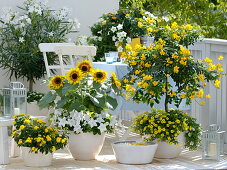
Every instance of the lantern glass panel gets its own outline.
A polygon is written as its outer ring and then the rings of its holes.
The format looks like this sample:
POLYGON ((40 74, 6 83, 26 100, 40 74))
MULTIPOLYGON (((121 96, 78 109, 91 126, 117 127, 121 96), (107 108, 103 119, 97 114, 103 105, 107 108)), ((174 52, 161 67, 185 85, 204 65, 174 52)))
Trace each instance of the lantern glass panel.
POLYGON ((14 100, 14 114, 19 114, 26 113, 26 101, 25 97, 15 97, 14 100))
POLYGON ((10 116, 12 114, 11 111, 11 110, 10 95, 6 95, 6 93, 3 97, 4 103, 4 116, 10 116))

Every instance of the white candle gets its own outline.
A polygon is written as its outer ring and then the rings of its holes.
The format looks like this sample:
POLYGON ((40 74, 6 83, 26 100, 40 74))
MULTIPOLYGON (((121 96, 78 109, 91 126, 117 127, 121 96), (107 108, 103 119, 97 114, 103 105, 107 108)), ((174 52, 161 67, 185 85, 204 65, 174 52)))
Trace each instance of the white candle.
POLYGON ((20 114, 20 109, 18 108, 14 108, 14 115, 19 114, 20 114))
POLYGON ((209 156, 215 156, 217 154, 216 147, 216 143, 210 143, 209 150, 209 154, 208 152, 209 156))

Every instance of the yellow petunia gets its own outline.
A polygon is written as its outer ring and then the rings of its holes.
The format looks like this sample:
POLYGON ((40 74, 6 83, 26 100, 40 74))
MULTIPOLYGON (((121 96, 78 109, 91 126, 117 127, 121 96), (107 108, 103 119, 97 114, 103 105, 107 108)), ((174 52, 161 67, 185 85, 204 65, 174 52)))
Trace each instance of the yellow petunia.
POLYGON ((203 98, 204 94, 204 93, 203 89, 200 89, 198 93, 198 97, 201 98, 203 98))
POLYGON ((178 73, 179 71, 179 67, 177 66, 175 66, 173 70, 174 73, 178 73))
POLYGON ((217 88, 221 87, 220 86, 221 81, 217 79, 216 81, 215 79, 214 86, 217 88))
POLYGON ((155 86, 156 86, 160 83, 158 81, 154 81, 151 83, 155 86))
POLYGON ((26 126, 25 125, 21 125, 19 129, 21 130, 25 129, 26 126))
POLYGON ((223 60, 225 58, 223 56, 219 56, 218 60, 223 60))

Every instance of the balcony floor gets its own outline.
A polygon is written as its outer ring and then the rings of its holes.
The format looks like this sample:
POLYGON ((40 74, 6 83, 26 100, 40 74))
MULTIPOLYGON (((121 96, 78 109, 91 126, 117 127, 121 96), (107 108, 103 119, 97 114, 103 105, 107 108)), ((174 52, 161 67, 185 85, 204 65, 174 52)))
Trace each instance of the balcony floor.
MULTIPOLYGON (((220 162, 207 160, 202 160, 201 155, 201 151, 192 151, 184 150, 178 158, 174 159, 158 159, 154 158, 153 162, 149 164, 143 165, 129 165, 121 164, 117 163, 110 144, 112 141, 116 140, 115 136, 107 136, 102 150, 100 154, 97 158, 97 160, 87 161, 82 161, 74 160, 71 155, 66 149, 58 152, 54 154, 54 158, 53 161, 52 166, 43 168, 34 168, 24 167, 22 158, 10 158, 10 165, 0 165, 0 170, 7 169, 18 169, 23 170, 32 169, 36 170, 41 169, 55 169, 64 170, 73 169, 79 169, 83 170, 96 169, 96 170, 101 169, 108 170, 106 169, 121 170, 129 170, 162 169, 174 169, 172 170, 181 169, 227 169, 227 154, 220 162)), ((130 139, 135 138, 136 137, 130 137, 130 139)))

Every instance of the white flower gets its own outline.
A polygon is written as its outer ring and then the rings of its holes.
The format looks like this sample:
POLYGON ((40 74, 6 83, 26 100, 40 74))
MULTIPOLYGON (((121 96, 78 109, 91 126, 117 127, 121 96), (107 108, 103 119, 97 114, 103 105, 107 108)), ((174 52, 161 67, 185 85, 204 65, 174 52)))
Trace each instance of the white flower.
POLYGON ((98 37, 98 40, 101 41, 102 41, 102 37, 98 37))
POLYGON ((129 37, 126 38, 127 43, 131 43, 131 38, 129 37))
POLYGON ((49 32, 48 34, 49 36, 53 36, 55 34, 53 32, 49 32))
POLYGON ((74 18, 73 22, 77 29, 81 28, 80 27, 80 23, 78 19, 76 18, 74 18))
POLYGON ((96 122, 100 123, 105 122, 102 117, 98 117, 96 120, 96 122))
POLYGON ((116 41, 116 37, 114 35, 112 38, 112 41, 116 41))
POLYGON ((106 131, 107 129, 106 130, 106 125, 101 123, 99 127, 98 128, 101 132, 101 133, 106 131))
POLYGON ((194 142, 192 140, 189 145, 194 145, 194 142))
POLYGON ((59 122, 58 125, 61 127, 65 127, 65 126, 67 123, 67 121, 65 117, 61 118, 58 118, 59 122))
POLYGON ((98 22, 101 23, 103 23, 105 20, 103 18, 99 18, 98 22))
POLYGON ((117 28, 113 26, 112 26, 110 30, 114 33, 115 32, 117 31, 117 28))
POLYGON ((91 118, 88 122, 88 123, 91 127, 91 128, 95 126, 97 126, 96 120, 92 119, 91 118))
POLYGON ((23 37, 20 37, 19 40, 19 42, 23 43, 25 41, 23 37))
POLYGON ((69 42, 72 42, 72 40, 73 39, 69 38, 68 37, 67 42, 71 43, 69 42))
POLYGON ((29 18, 27 18, 26 21, 28 24, 31 24, 31 19, 29 18))
POLYGON ((127 33, 123 31, 122 32, 118 32, 117 35, 118 38, 126 37, 127 35, 127 33))
POLYGON ((102 34, 102 30, 101 30, 96 33, 101 34, 102 34))
POLYGON ((118 122, 115 116, 111 116, 110 121, 110 126, 113 127, 118 123, 118 122))
POLYGON ((123 29, 123 25, 121 24, 120 23, 117 27, 118 31, 119 30, 123 29))
POLYGON ((115 43, 116 48, 119 44, 118 42, 115 42, 115 43))
POLYGON ((118 46, 118 50, 117 48, 118 52, 123 52, 123 48, 120 46, 119 48, 118 46))
POLYGON ((188 135, 190 138, 192 134, 190 133, 188 133, 188 135))

